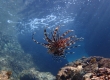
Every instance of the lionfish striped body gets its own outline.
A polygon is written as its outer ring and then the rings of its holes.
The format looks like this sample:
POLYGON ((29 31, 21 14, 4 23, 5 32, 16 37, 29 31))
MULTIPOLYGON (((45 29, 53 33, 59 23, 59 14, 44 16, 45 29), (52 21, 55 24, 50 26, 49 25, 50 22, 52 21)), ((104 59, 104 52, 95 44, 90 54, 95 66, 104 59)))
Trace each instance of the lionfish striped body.
POLYGON ((72 36, 65 38, 65 36, 69 33, 73 31, 74 30, 69 30, 64 33, 63 33, 61 36, 58 32, 59 27, 56 27, 52 33, 51 31, 51 38, 49 37, 48 36, 46 29, 44 29, 44 33, 45 39, 47 42, 48 43, 40 43, 33 38, 33 37, 35 33, 32 35, 32 37, 33 41, 37 43, 38 44, 42 45, 48 49, 48 53, 52 54, 57 57, 59 57, 63 56, 64 57, 66 53, 75 53, 73 52, 69 52, 65 51, 71 49, 69 48, 74 48, 78 46, 71 46, 76 43, 75 42, 84 39, 82 37, 80 38, 75 37, 77 36, 72 36))

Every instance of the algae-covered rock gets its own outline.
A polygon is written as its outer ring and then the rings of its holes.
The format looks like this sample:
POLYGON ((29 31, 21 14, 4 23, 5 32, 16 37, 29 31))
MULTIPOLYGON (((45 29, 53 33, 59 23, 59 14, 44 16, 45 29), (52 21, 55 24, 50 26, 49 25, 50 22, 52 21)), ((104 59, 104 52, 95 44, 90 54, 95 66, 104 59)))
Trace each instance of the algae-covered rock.
POLYGON ((23 70, 19 76, 19 79, 22 80, 55 80, 55 76, 54 76, 49 72, 40 72, 35 69, 36 68, 32 68, 28 70, 23 70))

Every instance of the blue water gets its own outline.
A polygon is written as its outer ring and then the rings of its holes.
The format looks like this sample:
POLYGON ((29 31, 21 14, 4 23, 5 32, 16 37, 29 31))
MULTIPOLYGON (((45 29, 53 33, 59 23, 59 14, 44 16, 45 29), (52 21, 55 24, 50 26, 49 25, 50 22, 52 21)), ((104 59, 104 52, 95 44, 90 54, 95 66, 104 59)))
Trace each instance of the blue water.
POLYGON ((11 18, 7 19, 7 23, 10 24, 16 23, 16 26, 13 26, 16 28, 18 35, 18 40, 24 52, 31 54, 33 56, 33 60, 40 69, 42 71, 49 71, 55 74, 57 73, 59 69, 67 63, 85 56, 97 56, 110 57, 110 21, 110 4, 109 6, 110 0, 23 0, 22 3, 22 7, 24 8, 17 12, 18 15, 22 15, 22 17, 16 21, 15 21, 12 19, 11 18), (40 45, 36 44, 32 41, 32 36, 33 32, 37 32, 35 36, 35 39, 40 42, 44 43, 45 41, 43 40, 44 36, 44 32, 43 31, 46 26, 48 26, 47 31, 49 32, 53 30, 56 26, 61 26, 60 31, 61 34, 67 30, 74 30, 76 35, 79 37, 83 37, 84 39, 83 41, 77 42, 77 45, 81 45, 81 46, 71 50, 75 52, 74 54, 68 54, 66 58, 67 59, 62 59, 62 62, 60 63, 55 62, 52 58, 52 56, 47 53, 47 49, 40 45))

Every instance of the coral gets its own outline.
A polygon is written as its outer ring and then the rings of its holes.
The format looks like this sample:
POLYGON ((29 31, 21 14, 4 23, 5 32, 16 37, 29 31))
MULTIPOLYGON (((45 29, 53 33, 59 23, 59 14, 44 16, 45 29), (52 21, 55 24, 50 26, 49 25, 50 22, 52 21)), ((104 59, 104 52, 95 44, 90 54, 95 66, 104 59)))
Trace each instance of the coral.
POLYGON ((83 76, 84 77, 83 80, 110 80, 110 69, 108 68, 99 68, 99 69, 94 72, 96 73, 88 73, 83 76))
POLYGON ((10 77, 12 73, 11 71, 1 71, 0 74, 0 80, 10 80, 10 77))
POLYGON ((110 80, 110 59, 108 58, 101 57, 97 56, 91 56, 93 57, 83 58, 82 58, 74 62, 72 62, 66 65, 65 67, 61 68, 61 69, 58 73, 56 77, 57 80, 110 80))
POLYGON ((82 75, 80 74, 83 68, 82 69, 82 65, 78 65, 77 67, 69 66, 68 66, 61 68, 62 69, 58 72, 57 77, 58 80, 67 80, 71 79, 71 78, 76 80, 76 78, 80 80, 80 78, 76 76, 82 75))

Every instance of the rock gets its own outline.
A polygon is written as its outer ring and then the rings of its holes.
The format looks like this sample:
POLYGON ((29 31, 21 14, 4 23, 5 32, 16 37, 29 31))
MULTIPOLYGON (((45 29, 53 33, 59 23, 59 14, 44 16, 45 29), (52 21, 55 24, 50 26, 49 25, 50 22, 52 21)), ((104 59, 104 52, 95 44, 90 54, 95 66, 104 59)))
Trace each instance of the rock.
POLYGON ((0 80, 11 80, 10 77, 12 73, 11 71, 1 71, 0 74, 0 80))
POLYGON ((106 58, 98 56, 91 56, 93 57, 83 58, 78 60, 74 62, 72 62, 68 64, 59 70, 59 71, 56 77, 57 80, 110 80, 110 58, 106 58))
POLYGON ((55 80, 55 75, 54 77, 51 73, 47 72, 40 72, 36 70, 34 69, 36 68, 30 68, 32 69, 22 71, 22 72, 19 77, 20 80, 55 80))

